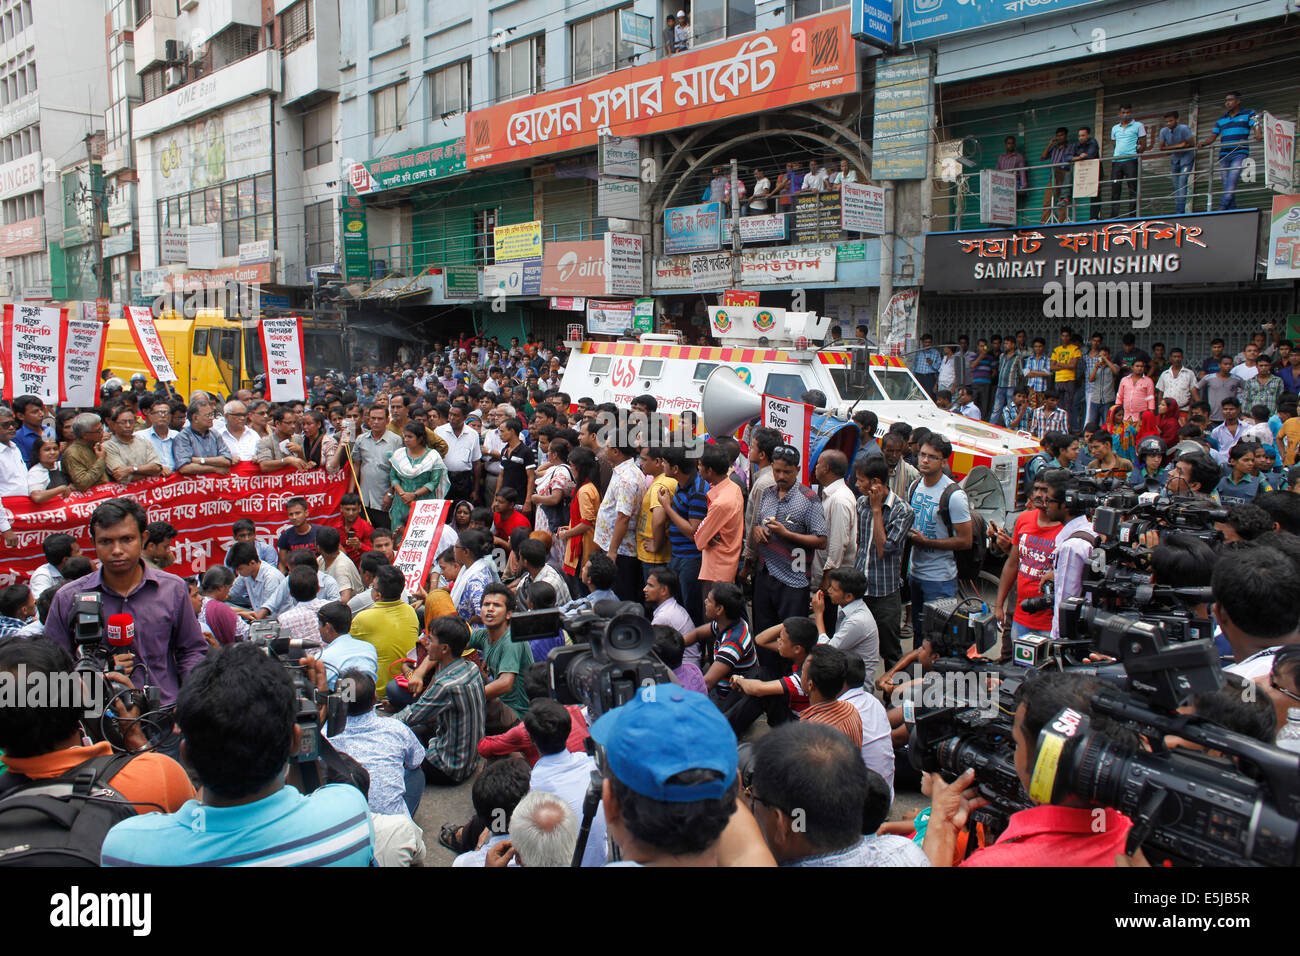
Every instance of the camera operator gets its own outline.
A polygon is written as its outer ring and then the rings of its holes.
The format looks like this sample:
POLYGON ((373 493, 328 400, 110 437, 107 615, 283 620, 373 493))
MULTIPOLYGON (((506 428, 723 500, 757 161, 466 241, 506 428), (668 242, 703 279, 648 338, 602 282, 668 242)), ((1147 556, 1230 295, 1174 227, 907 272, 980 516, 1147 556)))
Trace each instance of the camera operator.
POLYGON ((1278 550, 1265 546, 1253 545, 1224 552, 1216 561, 1211 585, 1215 599, 1212 611, 1231 649, 1235 663, 1224 669, 1250 680, 1265 677, 1270 673, 1274 656, 1283 646, 1300 643, 1300 603, 1295 599, 1300 592, 1300 575, 1291 561, 1278 550))
POLYGON ((1189 495, 1194 499, 1202 503, 1211 502, 1218 503, 1215 491, 1222 476, 1220 467, 1207 451, 1197 450, 1184 452, 1176 457, 1174 465, 1166 483, 1166 490, 1172 495, 1189 495))
POLYGON ((131 498, 104 501, 92 512, 88 526, 101 567, 55 595, 46 621, 45 636, 72 653, 73 605, 79 593, 100 592, 106 617, 125 613, 133 618, 135 631, 133 656, 146 666, 132 669, 129 674, 137 687, 147 684, 158 686, 164 709, 175 705, 182 681, 205 657, 209 648, 197 620, 186 583, 178 576, 149 567, 142 559, 143 538, 148 522, 144 509, 131 498))
POLYGON ((1014 640, 1030 632, 1045 632, 1051 628, 1051 610, 1026 611, 1022 601, 1041 597, 1043 580, 1050 571, 1057 538, 1064 525, 1065 514, 1065 489, 1070 475, 1062 469, 1049 469, 1039 474, 1034 482, 1044 487, 1039 507, 1027 509, 1016 520, 1012 533, 1012 543, 1000 577, 996 599, 993 609, 1000 627, 1006 628, 1006 605, 1012 584, 1016 587, 1017 598, 1012 617, 1011 635, 1014 640))
POLYGON ((1070 503, 1068 471, 1054 469, 1046 473, 1044 480, 1049 483, 1044 499, 1045 507, 1060 508, 1060 516, 1064 523, 1057 535, 1055 549, 1052 556, 1053 576, 1053 605, 1050 633, 1053 640, 1059 639, 1059 614, 1062 603, 1068 598, 1081 596, 1083 592, 1083 580, 1088 561, 1096 539, 1091 521, 1082 502, 1070 503))
MULTIPOLYGON (((173 813, 196 794, 182 766, 170 757, 152 753, 115 757, 108 741, 84 747, 81 722, 85 701, 50 699, 42 706, 32 706, 24 694, 19 696, 0 707, 0 760, 8 773, 0 776, 0 796, 19 794, 26 785, 47 785, 62 778, 70 782, 75 773, 88 769, 94 772, 94 788, 109 788, 141 815, 156 810, 173 813)), ((33 640, 13 639, 0 643, 0 674, 5 682, 46 678, 50 687, 69 687, 78 677, 74 674, 73 663, 66 650, 41 637, 33 640)), ((73 851, 82 853, 88 862, 97 863, 106 826, 101 831, 91 827, 62 830, 52 836, 73 851)), ((22 840, 33 848, 19 857, 27 866, 38 862, 40 848, 57 844, 33 838, 30 829, 20 831, 3 826, 5 836, 22 840)), ((124 734, 128 745, 143 744, 143 733, 127 730, 124 734)), ((69 857, 60 854, 57 865, 68 865, 69 857)), ((102 810, 93 816, 103 821, 102 810)))
POLYGON ((756 742, 744 794, 767 844, 779 866, 929 866, 929 860, 917 845, 905 837, 862 833, 871 773, 844 735, 825 725, 798 723, 774 729, 756 742))
MULTIPOLYGON (((1123 855, 1131 821, 1115 809, 1092 807, 1078 797, 1065 796, 1059 804, 1043 804, 1012 814, 1007 827, 995 843, 975 851, 958 865, 969 866, 1112 866, 1117 855, 1123 855)), ((1015 767, 1024 791, 1029 793, 1041 732, 1066 707, 1090 717, 1092 731, 1101 735, 1121 751, 1136 751, 1139 742, 1135 733, 1104 716, 1092 713, 1091 697, 1103 688, 1098 679, 1071 672, 1047 672, 1021 685, 1013 729, 1015 767)), ((938 774, 930 774, 932 805, 923 847, 933 866, 954 866, 959 834, 971 810, 986 803, 982 798, 970 799, 965 793, 974 781, 975 772, 971 768, 949 785, 938 774)))
POLYGON ((723 715, 704 696, 664 684, 652 695, 639 694, 631 701, 604 714, 591 728, 592 737, 604 749, 602 794, 607 830, 622 854, 623 866, 663 866, 772 865, 773 861, 751 814, 736 800, 738 757, 736 738, 723 715))
POLYGON ((296 691, 284 667, 252 644, 238 643, 213 652, 190 673, 178 697, 175 716, 184 736, 181 751, 201 783, 201 798, 188 801, 175 813, 146 815, 118 823, 103 841, 103 866, 254 865, 293 865, 368 866, 373 856, 373 837, 366 797, 352 785, 328 784, 305 796, 285 781, 290 755, 300 749, 301 738, 296 691))

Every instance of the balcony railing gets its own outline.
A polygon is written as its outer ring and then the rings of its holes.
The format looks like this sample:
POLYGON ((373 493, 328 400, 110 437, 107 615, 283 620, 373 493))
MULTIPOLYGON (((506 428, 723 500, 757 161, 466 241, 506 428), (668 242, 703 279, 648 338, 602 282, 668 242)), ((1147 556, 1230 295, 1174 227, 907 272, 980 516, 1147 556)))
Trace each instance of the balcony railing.
MULTIPOLYGON (((376 263, 382 262, 384 273, 390 275, 414 275, 430 267, 462 266, 479 267, 492 264, 493 237, 491 233, 471 233, 413 242, 370 246, 369 259, 373 276, 376 263)), ((542 232, 543 242, 571 242, 600 239, 608 229, 608 219, 600 218, 544 225, 542 232)))
MULTIPOLYGON (((1224 193, 1223 176, 1220 163, 1221 145, 1217 142, 1207 147, 1194 149, 1193 163, 1187 171, 1184 191, 1177 189, 1171 166, 1172 153, 1149 150, 1137 157, 1137 176, 1132 180, 1123 180, 1119 197, 1112 203, 1113 185, 1112 159, 1103 158, 1097 196, 1073 199, 1073 171, 1067 169, 1058 185, 1052 178, 1053 163, 1037 163, 1024 168, 1030 181, 1028 188, 1017 193, 1017 227, 1062 222, 1176 215, 1179 190, 1184 192, 1186 214, 1219 210, 1224 193), (1130 198, 1130 181, 1136 197, 1130 198)), ((980 221, 980 170, 964 172, 952 186, 948 196, 937 195, 930 231, 948 231, 999 228, 996 224, 980 221), (939 212, 946 200, 948 212, 939 212)), ((1253 163, 1253 182, 1239 178, 1234 193, 1235 209, 1270 208, 1274 191, 1265 186, 1263 142, 1248 143, 1248 157, 1253 163)))

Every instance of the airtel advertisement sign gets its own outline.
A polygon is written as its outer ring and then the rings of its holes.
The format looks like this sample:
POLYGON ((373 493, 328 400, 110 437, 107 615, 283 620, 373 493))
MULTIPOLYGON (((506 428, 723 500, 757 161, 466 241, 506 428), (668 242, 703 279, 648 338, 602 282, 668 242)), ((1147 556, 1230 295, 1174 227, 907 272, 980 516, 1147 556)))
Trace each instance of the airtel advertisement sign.
POLYGON ((605 244, 602 240, 545 244, 540 294, 550 296, 602 296, 606 294, 605 244))

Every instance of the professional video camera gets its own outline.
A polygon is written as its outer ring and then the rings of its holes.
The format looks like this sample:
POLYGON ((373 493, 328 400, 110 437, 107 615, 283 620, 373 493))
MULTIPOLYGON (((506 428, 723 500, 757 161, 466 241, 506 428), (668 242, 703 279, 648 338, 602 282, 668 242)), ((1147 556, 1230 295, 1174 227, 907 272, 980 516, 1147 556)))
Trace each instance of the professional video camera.
POLYGON ((635 602, 597 601, 592 608, 564 615, 557 608, 518 613, 511 617, 511 636, 517 642, 557 636, 563 629, 575 644, 553 648, 547 655, 552 693, 561 704, 585 704, 593 720, 607 711, 628 702, 643 686, 673 682, 671 672, 653 653, 653 633, 640 605, 635 602))
MULTIPOLYGON (((1151 749, 1132 751, 1093 729, 1087 716, 1066 708, 1040 735, 1030 794, 1025 794, 1015 767, 1014 717, 1020 686, 1039 677, 1039 671, 1014 666, 1002 669, 994 709, 956 693, 940 707, 924 709, 914 716, 910 756, 918 769, 939 772, 951 780, 973 767, 978 790, 991 802, 970 816, 996 837, 1012 812, 1069 795, 1120 811, 1134 822, 1126 850, 1144 846, 1148 855, 1189 865, 1295 865, 1300 862, 1300 758, 1175 709, 1193 696, 1222 687, 1224 679, 1212 641, 1173 641, 1165 624, 1106 612, 1073 597, 1062 604, 1062 634, 1075 647, 1085 639, 1098 652, 1119 659, 1122 674, 1113 665, 1065 664, 1057 657, 1051 664, 1102 678, 1105 685, 1092 699, 1093 717, 1104 716, 1129 727, 1144 737, 1151 749), (1205 749, 1167 748, 1166 737, 1178 737, 1205 749)), ((988 662, 972 662, 972 669, 988 669, 988 662)))
POLYGON ((84 681, 95 683, 93 699, 106 701, 98 722, 88 721, 82 726, 95 742, 107 741, 118 750, 126 749, 126 742, 117 725, 119 714, 115 707, 141 712, 133 721, 148 730, 150 744, 156 744, 171 728, 171 721, 162 717, 160 688, 147 682, 140 687, 125 687, 105 679, 105 675, 117 670, 115 655, 133 654, 135 667, 140 668, 146 679, 150 676, 147 664, 134 648, 135 630, 133 616, 124 613, 105 617, 101 592, 87 591, 75 595, 72 611, 72 640, 77 652, 74 672, 84 681))
POLYGON ((297 712, 295 720, 301 731, 300 748, 290 756, 290 760, 301 765, 305 792, 314 789, 317 784, 315 763, 322 755, 320 708, 324 706, 326 713, 326 735, 333 736, 345 728, 347 717, 346 702, 343 695, 322 693, 316 688, 299 663, 309 652, 323 646, 320 642, 281 636, 279 623, 274 621, 255 621, 250 624, 249 642, 282 665, 292 680, 297 698, 297 712))

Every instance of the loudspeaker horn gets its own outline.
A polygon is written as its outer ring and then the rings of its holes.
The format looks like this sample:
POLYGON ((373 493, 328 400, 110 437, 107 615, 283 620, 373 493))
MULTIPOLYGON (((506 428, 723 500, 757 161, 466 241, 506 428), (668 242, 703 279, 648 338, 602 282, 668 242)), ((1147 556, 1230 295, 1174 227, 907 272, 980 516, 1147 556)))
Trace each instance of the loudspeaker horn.
POLYGON ((762 400, 758 393, 743 382, 732 368, 720 364, 710 374, 706 380, 701 393, 701 417, 710 435, 717 436, 733 434, 739 427, 761 416, 762 400))

